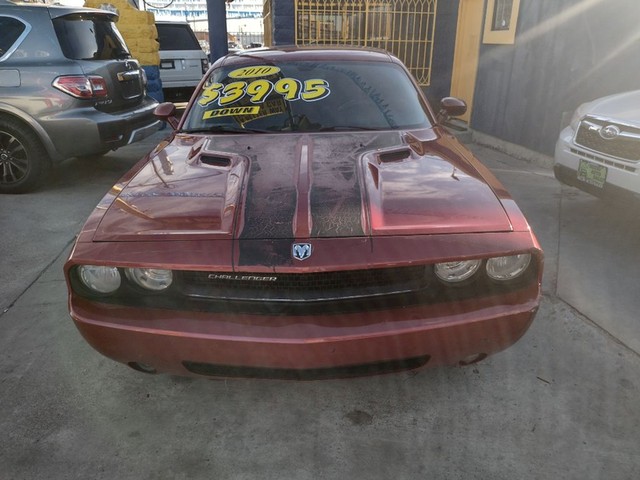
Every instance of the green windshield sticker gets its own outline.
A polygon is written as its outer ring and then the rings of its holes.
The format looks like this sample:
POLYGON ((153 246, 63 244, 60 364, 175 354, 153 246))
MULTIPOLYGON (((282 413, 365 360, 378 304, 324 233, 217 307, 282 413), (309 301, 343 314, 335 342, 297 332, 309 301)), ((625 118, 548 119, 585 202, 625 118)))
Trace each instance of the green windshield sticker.
POLYGON ((303 81, 293 78, 285 77, 274 81, 262 78, 251 81, 235 81, 226 84, 220 83, 212 83, 204 88, 198 101, 201 106, 207 106, 214 103, 221 107, 226 107, 239 101, 246 97, 253 104, 262 104, 273 91, 288 101, 302 100, 308 102, 318 101, 327 97, 331 92, 327 81, 320 79, 311 79, 303 81))

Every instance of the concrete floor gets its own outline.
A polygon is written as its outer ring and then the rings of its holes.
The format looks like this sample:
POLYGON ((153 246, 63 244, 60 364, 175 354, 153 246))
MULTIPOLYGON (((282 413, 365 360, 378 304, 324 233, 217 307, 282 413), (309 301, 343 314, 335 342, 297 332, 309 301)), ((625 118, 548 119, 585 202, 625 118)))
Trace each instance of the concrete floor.
POLYGON ((0 197, 1 254, 0 314, 0 480, 29 479, 361 479, 593 479, 624 480, 640 478, 640 370, 637 280, 639 215, 559 185, 548 168, 537 167, 475 143, 470 146, 506 185, 529 219, 546 253, 543 302, 533 326, 515 346, 472 367, 431 369, 358 379, 303 382, 189 379, 141 374, 100 356, 83 341, 68 316, 61 266, 83 221, 108 187, 151 146, 153 140, 116 151, 92 163, 69 160, 58 169, 48 188, 30 195, 0 197))

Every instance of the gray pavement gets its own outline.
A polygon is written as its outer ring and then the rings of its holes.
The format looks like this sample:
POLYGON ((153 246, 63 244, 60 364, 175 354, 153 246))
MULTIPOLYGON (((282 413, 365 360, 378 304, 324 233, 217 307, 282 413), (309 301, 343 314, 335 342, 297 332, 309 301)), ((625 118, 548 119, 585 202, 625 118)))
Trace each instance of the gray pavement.
POLYGON ((545 293, 557 296, 635 352, 640 355, 640 294, 638 266, 640 259, 640 205, 614 203, 595 198, 572 187, 561 185, 554 179, 552 169, 525 163, 485 146, 470 144, 471 148, 506 186, 527 217, 545 252, 545 271, 543 286, 545 293), (526 166, 526 173, 521 170, 526 166))
POLYGON ((0 262, 0 480, 29 479, 423 479, 593 479, 624 480, 640 478, 640 370, 637 280, 639 215, 559 185, 548 170, 476 144, 469 145, 506 185, 529 219, 546 253, 542 308, 527 335, 512 348, 471 367, 431 369, 358 379, 304 382, 186 379, 162 375, 146 376, 100 356, 83 341, 68 316, 62 266, 74 237, 90 210, 111 185, 156 139, 120 150, 90 164, 71 160, 60 167, 48 188, 32 195, 0 197, 0 262))

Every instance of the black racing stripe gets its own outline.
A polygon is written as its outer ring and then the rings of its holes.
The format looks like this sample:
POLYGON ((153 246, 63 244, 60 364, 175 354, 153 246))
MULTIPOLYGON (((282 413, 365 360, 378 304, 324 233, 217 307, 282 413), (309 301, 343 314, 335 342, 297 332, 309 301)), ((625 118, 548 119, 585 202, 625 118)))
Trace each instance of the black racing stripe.
POLYGON ((313 222, 312 227, 312 237, 348 237, 364 235, 361 219, 362 206, 357 161, 360 142, 351 135, 314 139, 312 165, 313 178, 310 202, 313 222))
POLYGON ((311 237, 343 237, 364 236, 361 211, 362 205, 359 186, 357 182, 346 189, 338 191, 330 187, 315 187, 311 193, 311 206, 313 222, 311 237))
POLYGON ((290 237, 289 239, 272 239, 268 241, 260 240, 240 240, 237 242, 239 250, 238 266, 259 266, 276 267, 289 266, 293 265, 292 248, 293 241, 290 237))
POLYGON ((244 209, 244 225, 240 235, 240 239, 260 239, 291 238, 293 234, 293 221, 296 205, 296 192, 291 172, 292 168, 290 163, 279 163, 274 166, 276 159, 270 156, 258 158, 252 157, 244 209), (278 169, 277 175, 280 181, 274 181, 273 169, 278 169), (265 168, 271 169, 271 173, 265 179, 265 168), (268 164, 263 167, 262 162, 266 162, 268 164))
POLYGON ((244 224, 237 243, 238 249, 238 266, 285 266, 292 263, 291 249, 293 232, 293 222, 296 206, 296 192, 294 183, 292 162, 287 160, 286 150, 295 150, 291 147, 288 149, 282 148, 280 155, 274 156, 272 152, 252 158, 244 208, 244 224))

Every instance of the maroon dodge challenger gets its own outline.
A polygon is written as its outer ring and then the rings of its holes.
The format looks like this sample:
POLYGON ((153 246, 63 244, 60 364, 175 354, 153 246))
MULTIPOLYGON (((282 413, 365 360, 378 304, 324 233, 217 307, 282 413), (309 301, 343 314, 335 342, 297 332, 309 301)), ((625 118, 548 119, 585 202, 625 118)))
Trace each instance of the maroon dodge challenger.
MULTIPOLYGON (((471 364, 512 345, 526 332, 539 306, 543 255, 532 230, 512 198, 492 174, 442 126, 412 76, 398 59, 384 51, 355 48, 279 48, 247 51, 222 58, 210 68, 178 121, 173 104, 161 104, 155 113, 172 125, 174 132, 121 179, 102 200, 84 225, 65 267, 71 316, 82 335, 100 353, 140 371, 192 375, 309 379, 370 374, 442 364, 471 364)), ((448 97, 442 101, 442 115, 462 114, 464 102, 448 97)))

